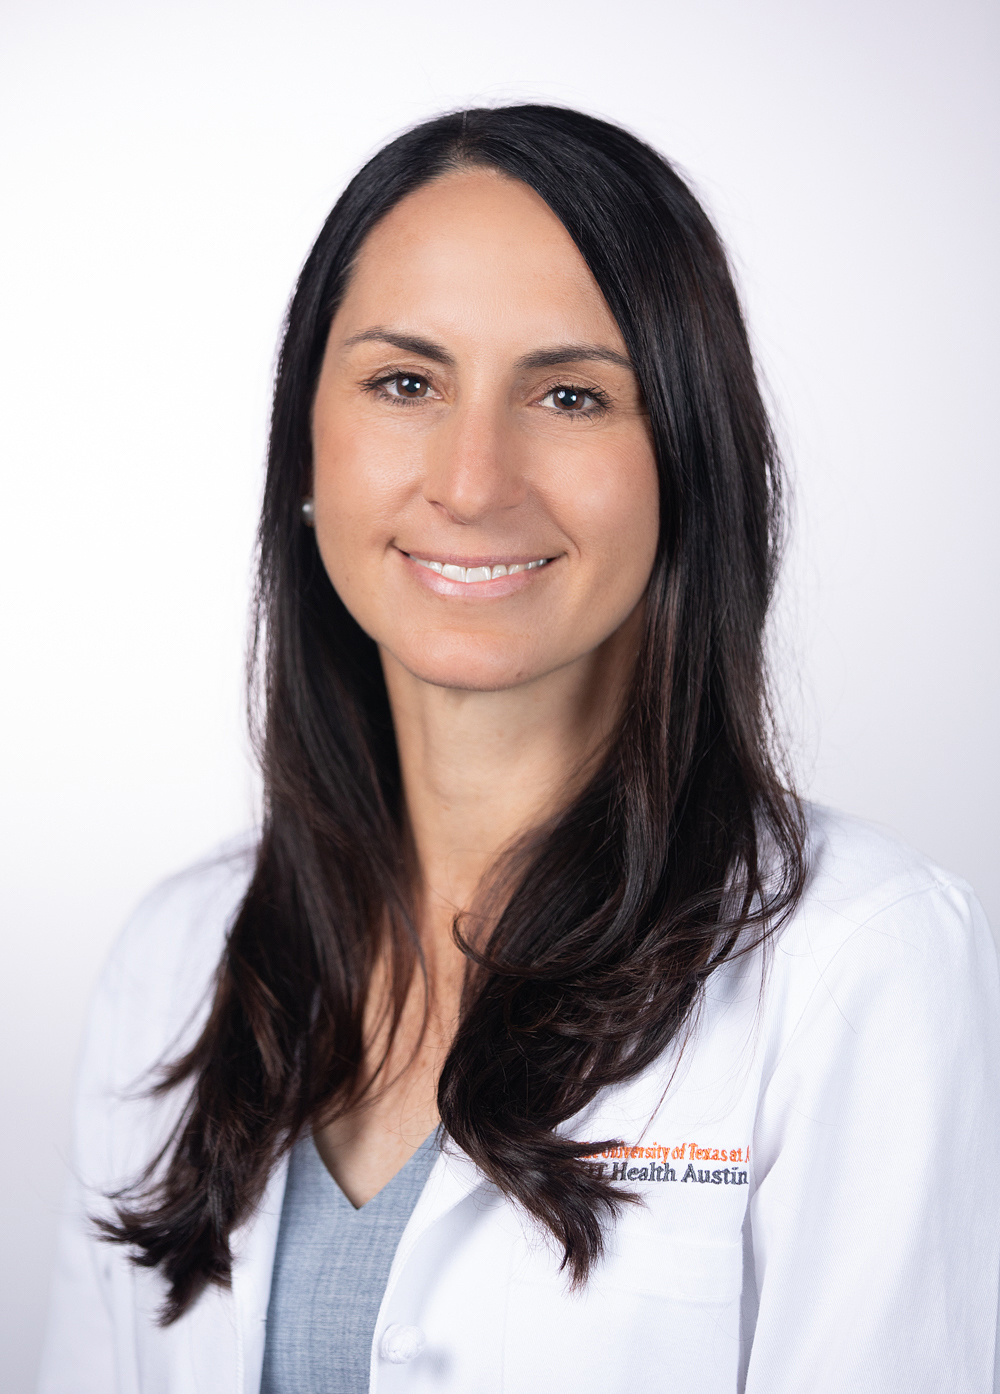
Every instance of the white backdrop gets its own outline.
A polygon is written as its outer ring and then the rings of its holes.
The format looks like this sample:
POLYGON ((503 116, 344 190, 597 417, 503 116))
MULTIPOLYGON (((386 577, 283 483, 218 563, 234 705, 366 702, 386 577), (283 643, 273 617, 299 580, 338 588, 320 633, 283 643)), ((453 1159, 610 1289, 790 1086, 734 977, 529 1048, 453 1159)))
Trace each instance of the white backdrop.
POLYGON ((627 124, 680 162, 716 217, 733 253, 796 483, 796 526, 778 625, 783 692, 802 787, 816 797, 886 823, 974 884, 1000 923, 997 835, 997 264, 998 14, 975 0, 683 0, 399 4, 6 0, 0 10, 2 423, 3 762, 3 1140, 0 1169, 5 1261, 0 1268, 4 1390, 31 1388, 64 1155, 71 1070, 87 993, 117 927, 142 890, 253 818, 254 784, 242 722, 242 658, 250 558, 275 339, 289 289, 310 241, 346 177, 389 135, 426 115, 461 104, 541 98, 583 107, 627 124))

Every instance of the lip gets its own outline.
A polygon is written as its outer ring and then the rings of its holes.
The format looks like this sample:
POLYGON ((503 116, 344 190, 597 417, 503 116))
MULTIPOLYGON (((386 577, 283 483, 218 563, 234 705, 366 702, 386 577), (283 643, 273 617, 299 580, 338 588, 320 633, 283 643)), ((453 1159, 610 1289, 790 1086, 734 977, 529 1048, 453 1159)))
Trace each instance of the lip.
POLYGON ((537 582, 559 559, 559 554, 548 558, 545 566, 507 576, 470 583, 448 579, 414 559, 419 556, 420 561, 434 560, 446 565, 453 565, 468 568, 502 565, 525 565, 529 562, 538 560, 543 553, 523 554, 490 554, 462 555, 438 552, 426 554, 419 552, 408 553, 397 546, 395 550, 409 575, 417 582, 435 594, 450 598, 462 598, 468 600, 499 598, 512 595, 537 582))
POLYGON ((432 561, 471 568, 500 565, 525 565, 546 555, 538 552, 522 555, 507 553, 464 555, 437 552, 425 554, 413 551, 402 553, 409 557, 423 562, 432 561))

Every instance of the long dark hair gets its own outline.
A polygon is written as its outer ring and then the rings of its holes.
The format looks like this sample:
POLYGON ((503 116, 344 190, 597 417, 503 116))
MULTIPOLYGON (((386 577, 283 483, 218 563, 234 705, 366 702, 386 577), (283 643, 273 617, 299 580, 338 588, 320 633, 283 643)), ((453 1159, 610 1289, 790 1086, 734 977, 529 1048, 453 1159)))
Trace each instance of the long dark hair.
POLYGON ((776 769, 764 671, 763 631, 775 576, 780 530, 780 471, 736 293, 717 234, 687 185, 661 156, 623 129, 566 108, 523 105, 443 115, 393 140, 355 176, 329 216, 304 266, 289 308, 277 375, 259 549, 255 670, 263 700, 259 734, 267 805, 254 876, 228 937, 207 1022, 193 1048, 164 1071, 158 1091, 189 1085, 190 1099, 169 1145, 133 1190, 120 1196, 117 1223, 104 1225, 106 1237, 130 1245, 137 1263, 160 1269, 170 1289, 163 1319, 178 1317, 208 1281, 229 1281, 231 1231, 254 1211, 273 1166, 304 1130, 359 1104, 365 1002, 377 956, 390 961, 394 1025, 421 955, 411 912, 394 729, 377 651, 335 594, 299 508, 311 478, 310 411, 328 331, 363 239, 406 194, 451 169, 487 165, 535 189, 567 228, 603 292, 636 368, 655 443, 661 498, 659 546, 646 597, 644 638, 617 731, 585 789, 520 851, 497 917, 482 943, 460 938, 470 963, 457 1031, 439 1081, 441 1126, 491 1183, 556 1236, 573 1280, 583 1281, 624 1198, 586 1157, 611 1139, 574 1139, 562 1127, 604 1088, 635 1077, 668 1049, 714 968, 774 930, 794 905, 804 882, 803 817, 776 769))

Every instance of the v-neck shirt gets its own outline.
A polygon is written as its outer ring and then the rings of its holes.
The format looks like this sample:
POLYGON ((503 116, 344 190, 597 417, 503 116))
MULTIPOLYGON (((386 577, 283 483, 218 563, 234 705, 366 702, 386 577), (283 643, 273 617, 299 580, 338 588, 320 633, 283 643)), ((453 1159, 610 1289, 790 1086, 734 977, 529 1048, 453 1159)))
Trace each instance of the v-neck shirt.
POLYGON ((372 1200, 355 1209, 328 1171, 309 1133, 291 1149, 268 1307, 261 1394, 368 1394, 371 1350, 376 1321, 397 1246, 439 1152, 438 1134, 434 1132, 372 1200))

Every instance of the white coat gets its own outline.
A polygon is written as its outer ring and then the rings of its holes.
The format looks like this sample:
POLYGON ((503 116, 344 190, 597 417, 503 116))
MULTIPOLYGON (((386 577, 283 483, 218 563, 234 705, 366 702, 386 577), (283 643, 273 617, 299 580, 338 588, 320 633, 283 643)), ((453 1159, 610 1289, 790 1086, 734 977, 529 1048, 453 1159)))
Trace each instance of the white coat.
MULTIPOLYGON (((602 1159, 617 1183, 641 1193, 609 1237, 608 1256, 580 1294, 569 1291, 551 1243, 454 1151, 440 1156, 398 1246, 376 1325, 369 1388, 378 1394, 622 1394, 639 1390, 723 1394, 985 1394, 994 1389, 1000 1248, 1000 1070, 1000 987, 996 951, 985 919, 969 889, 881 832, 841 816, 811 813, 811 881, 800 907, 771 950, 731 962, 713 975, 685 1046, 627 1085, 605 1092, 565 1130, 577 1138, 621 1137, 630 1153, 602 1159)), ((257 1394, 285 1171, 276 1169, 257 1215, 235 1235, 232 1289, 210 1288, 174 1326, 157 1325, 163 1282, 90 1234, 83 1215, 102 1207, 98 1195, 135 1174, 167 1127, 168 1108, 135 1096, 136 1079, 196 1030, 228 924, 247 882, 247 853, 187 872, 156 891, 137 912, 111 957, 93 1006, 80 1075, 75 1128, 76 1197, 63 1226, 40 1394, 257 1394)))

